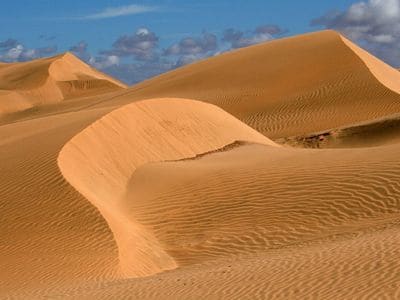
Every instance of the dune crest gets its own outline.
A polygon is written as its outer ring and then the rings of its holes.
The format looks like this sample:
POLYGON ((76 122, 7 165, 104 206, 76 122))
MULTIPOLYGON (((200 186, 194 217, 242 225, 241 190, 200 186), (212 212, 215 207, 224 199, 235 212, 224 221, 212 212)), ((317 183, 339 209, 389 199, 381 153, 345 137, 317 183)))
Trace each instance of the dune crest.
POLYGON ((100 210, 113 231, 120 251, 121 266, 124 272, 130 276, 142 276, 177 267, 175 261, 163 251, 162 247, 149 231, 133 220, 128 218, 120 206, 130 179, 137 168, 148 163, 191 158, 203 153, 219 149, 238 141, 247 141, 277 147, 276 144, 216 106, 200 102, 183 99, 153 99, 134 103, 112 112, 85 129, 64 146, 58 157, 58 164, 65 178, 100 210))
POLYGON ((5 64, 0 64, 0 98, 1 102, 0 109, 0 115, 20 111, 39 106, 58 102, 78 97, 101 94, 126 88, 124 84, 92 68, 70 53, 66 53, 54 57, 25 62, 5 64))
POLYGON ((179 97, 200 100, 217 105, 266 136, 272 139, 301 135, 336 128, 383 117, 400 111, 400 96, 397 92, 399 73, 371 56, 364 55, 362 50, 345 41, 339 33, 331 30, 312 33, 275 40, 226 53, 191 64, 148 80, 132 87, 126 96, 135 99, 162 97, 179 97))
POLYGON ((341 35, 343 42, 359 56, 367 66, 373 75, 384 85, 391 90, 399 94, 400 92, 400 73, 394 68, 385 63, 362 48, 358 46, 346 38, 341 35))

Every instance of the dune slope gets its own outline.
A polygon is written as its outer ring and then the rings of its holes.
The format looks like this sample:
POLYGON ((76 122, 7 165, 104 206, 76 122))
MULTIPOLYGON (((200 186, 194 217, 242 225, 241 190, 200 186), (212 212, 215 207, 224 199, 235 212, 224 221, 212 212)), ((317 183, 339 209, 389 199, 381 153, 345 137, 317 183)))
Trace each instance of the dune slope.
POLYGON ((70 53, 57 56, 28 62, 4 64, 0 64, 0 116, 18 111, 22 111, 31 108, 77 97, 100 94, 125 88, 126 86, 118 81, 90 67, 70 53))
POLYGON ((146 81, 133 87, 129 95, 134 98, 173 97, 181 97, 206 101, 217 105, 270 138, 279 138, 299 135, 326 130, 378 118, 399 112, 400 106, 400 97, 397 93, 400 88, 400 74, 386 64, 369 54, 334 31, 322 31, 273 41, 233 51, 186 66, 146 81))
POLYGON ((127 296, 144 299, 208 298, 220 299, 311 298, 346 299, 367 297, 395 297, 399 291, 398 271, 400 266, 397 262, 399 235, 400 166, 398 162, 399 144, 366 149, 318 150, 292 149, 247 143, 221 152, 214 152, 197 158, 156 162, 139 166, 130 178, 123 197, 118 206, 133 227, 140 225, 141 232, 151 235, 180 268, 157 276, 133 280, 119 280, 107 282, 103 285, 83 284, 79 290, 69 289, 67 294, 98 298, 122 298, 127 296))
POLYGON ((97 210, 66 181, 60 172, 57 163, 57 156, 63 145, 77 133, 106 112, 97 110, 90 112, 86 111, 72 113, 60 116, 52 116, 35 120, 0 126, 0 233, 1 237, 0 246, 0 299, 11 293, 17 293, 16 299, 35 299, 37 291, 42 293, 52 287, 75 285, 83 281, 95 281, 101 278, 120 278, 118 267, 118 251, 109 227, 97 210))
POLYGON ((196 299, 204 297, 208 299, 293 299, 316 298, 320 299, 397 298, 400 291, 399 269, 400 215, 399 203, 400 189, 398 183, 400 172, 398 158, 399 144, 369 149, 319 150, 298 150, 252 145, 245 145, 226 152, 214 153, 195 160, 156 163, 142 166, 132 176, 124 203, 124 208, 131 218, 153 231, 165 248, 180 264, 182 268, 153 277, 113 282, 104 286, 82 285, 83 292, 71 291, 72 295, 83 295, 94 298, 122 298, 127 296, 144 299, 196 299))
POLYGON ((130 178, 137 168, 148 163, 160 161, 186 159, 207 152, 217 150, 237 141, 249 141, 274 146, 278 146, 262 135, 215 106, 195 101, 180 99, 154 99, 134 103, 114 111, 93 124, 75 137, 63 147, 58 160, 62 172, 68 181, 100 210, 112 228, 120 250, 121 267, 125 273, 131 276, 149 275, 167 269, 176 268, 176 263, 163 249, 156 239, 136 222, 129 219, 120 205, 130 178))

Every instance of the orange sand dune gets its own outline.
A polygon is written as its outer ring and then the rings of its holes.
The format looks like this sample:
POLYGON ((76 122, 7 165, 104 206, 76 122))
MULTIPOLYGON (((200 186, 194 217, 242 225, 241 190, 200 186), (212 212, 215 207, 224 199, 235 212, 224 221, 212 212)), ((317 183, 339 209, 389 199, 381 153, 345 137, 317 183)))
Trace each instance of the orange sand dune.
POLYGON ((389 114, 397 113, 400 109, 400 96, 396 92, 400 92, 400 74, 392 68, 375 58, 334 31, 322 31, 273 41, 234 51, 183 67, 132 87, 130 95, 135 98, 169 97, 173 96, 200 100, 216 104, 241 120, 270 138, 277 138, 300 135, 329 129, 382 117, 389 114))
POLYGON ((242 140, 278 146, 259 133, 234 118, 217 107, 200 102, 181 99, 155 99, 128 105, 109 114, 93 124, 70 141, 62 150, 59 157, 59 164, 63 174, 69 182, 98 208, 110 225, 120 249, 120 260, 123 271, 131 276, 147 275, 176 267, 174 260, 168 256, 156 240, 142 228, 140 224, 129 219, 125 211, 120 209, 120 203, 126 191, 130 178, 137 168, 151 162, 185 159, 207 152, 219 149, 236 141, 242 140))
POLYGON ((118 81, 88 66, 70 53, 66 53, 55 57, 20 63, 0 64, 0 115, 21 111, 37 106, 59 102, 63 100, 95 94, 100 94, 125 88, 126 86, 118 81))
MULTIPOLYGON (((400 107, 397 73, 335 32, 325 31, 271 42, 231 52, 187 66, 124 90, 117 82, 113 93, 103 93, 103 89, 67 95, 76 98, 3 118, 0 127, 0 287, 0 297, 22 299, 348 299, 400 298, 399 230, 400 218, 400 173, 398 133, 398 115, 400 107), (341 149, 303 149, 290 147, 290 143, 308 143, 316 138, 320 147, 345 147, 341 149), (289 145, 281 146, 269 139, 286 141, 289 145)), ((23 110, 26 101, 36 106, 40 100, 29 100, 25 97, 44 93, 54 100, 54 91, 65 91, 66 82, 101 77, 82 69, 76 77, 66 71, 74 69, 64 61, 68 56, 15 65, 20 70, 7 73, 8 65, 0 64, 1 99, 18 99, 11 104, 23 110), (58 86, 36 92, 54 79, 58 86), (54 74, 47 77, 52 60, 62 60, 54 65, 54 74)), ((72 58, 75 71, 78 64, 72 58)))
POLYGON ((260 145, 244 145, 225 152, 215 153, 193 160, 147 164, 137 169, 131 178, 126 196, 121 205, 129 220, 139 223, 157 239, 167 253, 173 257, 181 268, 148 278, 110 282, 103 285, 82 285, 78 291, 68 290, 68 294, 94 298, 121 298, 128 297, 146 299, 197 299, 204 297, 212 299, 319 298, 345 299, 382 297, 395 298, 400 294, 399 268, 400 223, 399 194, 400 164, 398 160, 399 145, 380 147, 368 149, 314 150, 287 149, 260 145))

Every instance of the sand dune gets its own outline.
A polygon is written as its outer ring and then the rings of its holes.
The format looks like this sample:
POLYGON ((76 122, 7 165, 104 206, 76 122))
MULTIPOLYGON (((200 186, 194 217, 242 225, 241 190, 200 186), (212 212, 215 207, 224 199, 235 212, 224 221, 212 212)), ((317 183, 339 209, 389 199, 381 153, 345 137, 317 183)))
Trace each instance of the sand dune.
POLYGON ((137 85, 131 89, 130 96, 138 98, 168 97, 173 96, 200 100, 216 104, 260 132, 272 139, 306 134, 326 130, 382 117, 399 112, 400 106, 400 96, 395 92, 400 90, 400 75, 392 68, 375 58, 334 31, 323 31, 274 41, 234 51, 183 67, 137 85))
POLYGON ((96 94, 100 94, 125 88, 126 86, 118 81, 88 66, 70 53, 57 56, 28 62, 4 64, 0 64, 0 116, 2 115, 25 110, 38 106, 54 103, 73 98, 96 94))
POLYGON ((198 159, 172 162, 160 162, 141 166, 131 178, 123 207, 130 218, 152 232, 164 248, 178 263, 180 268, 154 277, 132 280, 121 280, 103 285, 83 285, 78 292, 71 290, 70 294, 98 298, 122 298, 129 294, 132 298, 150 299, 197 299, 203 297, 212 299, 319 298, 347 299, 381 297, 394 298, 399 295, 400 284, 397 272, 400 266, 397 259, 399 243, 399 188, 400 166, 398 160, 399 145, 368 149, 322 150, 309 150, 287 149, 248 144, 223 152, 211 154, 198 159))
POLYGON ((0 296, 21 299, 305 299, 397 299, 400 294, 399 265, 400 207, 399 116, 400 102, 398 73, 335 32, 325 31, 275 41, 234 51, 172 71, 128 89, 85 66, 80 66, 70 55, 16 65, 0 64, 0 96, 13 104, 2 108, 2 112, 26 110, 3 119, 0 128, 0 258, 0 296), (58 92, 69 100, 35 110, 26 108, 43 103, 32 96, 40 94, 53 101, 58 92), (102 79, 115 85, 105 89, 102 79))
POLYGON ((57 163, 58 154, 64 144, 78 132, 100 117, 102 113, 98 111, 90 112, 84 111, 71 114, 49 117, 26 122, 0 126, 0 216, 1 224, 0 229, 2 238, 0 244, 0 298, 13 292, 18 294, 17 299, 32 299, 37 292, 42 292, 54 285, 65 285, 100 278, 118 278, 118 252, 110 230, 106 222, 91 204, 69 185, 60 172, 57 163), (29 292, 29 296, 24 294, 29 292))
POLYGON ((164 250, 153 236, 127 215, 124 209, 120 209, 121 200, 124 196, 130 178, 137 168, 151 162, 185 159, 207 152, 219 149, 237 141, 249 141, 274 146, 278 146, 259 133, 234 118, 217 107, 199 102, 181 99, 155 99, 132 104, 110 113, 73 138, 62 150, 59 157, 59 164, 63 174, 69 182, 98 208, 110 225, 120 249, 120 262, 124 273, 130 276, 139 276, 148 275, 168 269, 176 268, 176 263, 164 250))

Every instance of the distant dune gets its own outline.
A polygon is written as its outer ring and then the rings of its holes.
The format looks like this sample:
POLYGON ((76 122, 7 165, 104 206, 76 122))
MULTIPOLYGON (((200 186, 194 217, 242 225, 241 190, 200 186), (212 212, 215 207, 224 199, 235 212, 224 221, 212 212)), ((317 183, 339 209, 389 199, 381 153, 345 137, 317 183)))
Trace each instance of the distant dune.
POLYGON ((386 116, 400 111, 400 74, 392 68, 372 56, 334 31, 323 31, 274 41, 237 50, 186 66, 136 85, 131 90, 130 95, 136 98, 166 97, 171 96, 202 100, 217 105, 265 135, 272 139, 306 134, 331 129, 386 116))
POLYGON ((0 64, 2 116, 0 126, 0 284, 0 298, 31 299, 361 299, 400 299, 400 159, 400 81, 398 72, 332 30, 273 41, 230 52, 189 65, 129 88, 87 66, 69 54, 22 64, 0 64))
POLYGON ((104 93, 121 89, 126 87, 124 84, 90 67, 70 53, 57 56, 28 62, 16 63, 0 64, 0 114, 12 113, 17 111, 21 111, 38 106, 54 103, 73 98, 104 93))

